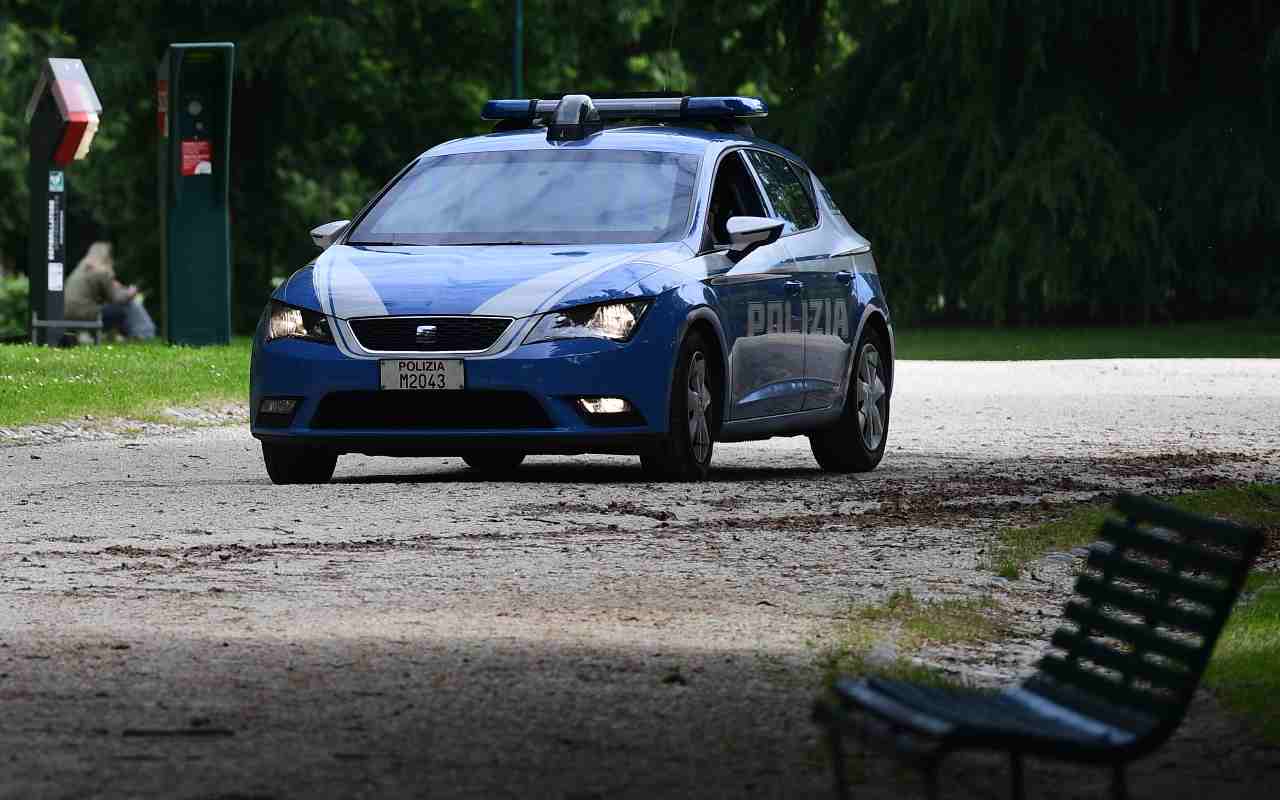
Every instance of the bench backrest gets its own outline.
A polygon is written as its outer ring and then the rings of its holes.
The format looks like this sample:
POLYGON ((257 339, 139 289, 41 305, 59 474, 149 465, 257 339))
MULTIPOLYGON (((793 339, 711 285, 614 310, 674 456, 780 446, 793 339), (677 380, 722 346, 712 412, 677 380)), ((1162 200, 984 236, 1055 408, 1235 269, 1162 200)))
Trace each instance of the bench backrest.
POLYGON ((1050 640, 1059 653, 1047 654, 1039 664, 1039 673, 1027 686, 1047 694, 1079 698, 1095 708, 1113 707, 1121 718, 1150 721, 1150 726, 1131 723, 1127 727, 1172 729, 1179 723, 1207 665, 1209 658, 1262 544, 1262 532, 1180 511, 1145 498, 1123 495, 1115 505, 1126 521, 1106 520, 1099 541, 1090 547, 1086 572, 1078 578, 1075 597, 1066 605, 1064 616, 1073 626, 1059 629, 1050 640))

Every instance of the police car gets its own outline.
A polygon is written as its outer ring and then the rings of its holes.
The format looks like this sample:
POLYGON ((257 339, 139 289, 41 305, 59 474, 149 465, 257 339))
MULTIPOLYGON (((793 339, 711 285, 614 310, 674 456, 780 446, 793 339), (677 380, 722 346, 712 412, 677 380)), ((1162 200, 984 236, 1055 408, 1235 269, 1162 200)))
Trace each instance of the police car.
POLYGON ((323 253, 275 290, 256 333, 252 354, 251 431, 261 442, 266 471, 276 484, 329 481, 339 455, 459 456, 473 469, 495 474, 514 470, 528 454, 633 453, 652 477, 693 481, 706 477, 715 443, 807 434, 818 465, 833 472, 871 471, 885 453, 894 371, 894 340, 889 310, 869 242, 855 231, 822 184, 795 154, 754 137, 749 120, 768 114, 763 101, 742 97, 593 98, 571 94, 556 100, 491 100, 482 110, 495 132, 434 146, 405 167, 355 218, 317 227, 311 235, 323 253))

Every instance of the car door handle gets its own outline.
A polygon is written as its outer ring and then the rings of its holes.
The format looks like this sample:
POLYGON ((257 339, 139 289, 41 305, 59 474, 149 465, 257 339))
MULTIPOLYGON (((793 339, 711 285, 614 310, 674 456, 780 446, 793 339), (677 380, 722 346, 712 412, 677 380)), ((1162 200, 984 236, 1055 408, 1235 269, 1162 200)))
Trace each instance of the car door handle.
POLYGON ((853 278, 853 273, 849 271, 840 271, 835 273, 835 277, 838 282, 842 284, 850 284, 853 278))
POLYGON ((804 285, 802 281, 796 280, 789 280, 784 283, 784 286, 788 294, 799 294, 803 291, 804 285))

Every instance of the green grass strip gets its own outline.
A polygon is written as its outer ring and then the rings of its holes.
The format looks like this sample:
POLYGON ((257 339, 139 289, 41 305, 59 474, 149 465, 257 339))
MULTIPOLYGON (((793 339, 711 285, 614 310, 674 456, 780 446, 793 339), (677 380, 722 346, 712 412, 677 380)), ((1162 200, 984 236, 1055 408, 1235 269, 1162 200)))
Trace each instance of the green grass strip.
MULTIPOLYGON (((1111 513, 1108 506, 1092 504, 1077 508, 1065 518, 1029 528, 1010 528, 1001 530, 980 560, 980 566, 1005 578, 1016 579, 1027 565, 1050 552, 1061 552, 1084 546, 1096 540, 1103 520, 1111 513)), ((1161 500, 1190 512, 1219 517, 1262 528, 1280 527, 1280 485, 1264 484, 1248 484, 1240 486, 1196 492, 1161 500)))
POLYGON ((895 330, 896 356, 900 359, 941 360, 1026 360, 1143 357, 1147 358, 1218 357, 1280 357, 1280 322, 1241 321, 1131 327, 984 328, 962 327, 903 328, 895 330))
POLYGON ((1251 596, 1236 608, 1215 649, 1205 680, 1226 707, 1248 719, 1269 742, 1280 743, 1280 704, 1275 699, 1280 696, 1280 575, 1255 573, 1250 582, 1251 596))
POLYGON ((818 657, 826 685, 840 675, 875 676, 906 680, 929 685, 953 686, 963 683, 943 671, 912 661, 909 656, 923 646, 971 643, 999 640, 1008 633, 1001 610, 990 596, 962 599, 920 600, 909 591, 894 591, 883 603, 853 608, 835 632, 834 640, 818 657), (877 646, 884 646, 886 657, 876 657, 877 646))
POLYGON ((9 427, 92 416, 99 418, 120 417, 152 420, 166 407, 194 407, 229 401, 245 401, 248 393, 250 339, 238 337, 231 345, 196 348, 172 346, 160 343, 135 343, 55 349, 21 345, 0 345, 0 426, 9 427))

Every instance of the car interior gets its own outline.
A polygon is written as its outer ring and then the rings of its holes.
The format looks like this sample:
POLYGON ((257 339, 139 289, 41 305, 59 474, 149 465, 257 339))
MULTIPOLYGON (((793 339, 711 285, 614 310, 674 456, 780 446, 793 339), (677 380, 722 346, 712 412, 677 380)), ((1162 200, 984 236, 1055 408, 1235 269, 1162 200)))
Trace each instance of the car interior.
POLYGON ((727 228, 727 221, 734 216, 767 216, 764 205, 755 186, 754 180, 747 169, 740 153, 735 151, 727 154, 722 160, 718 168, 709 203, 707 233, 704 238, 704 250, 730 245, 730 240, 727 228))

